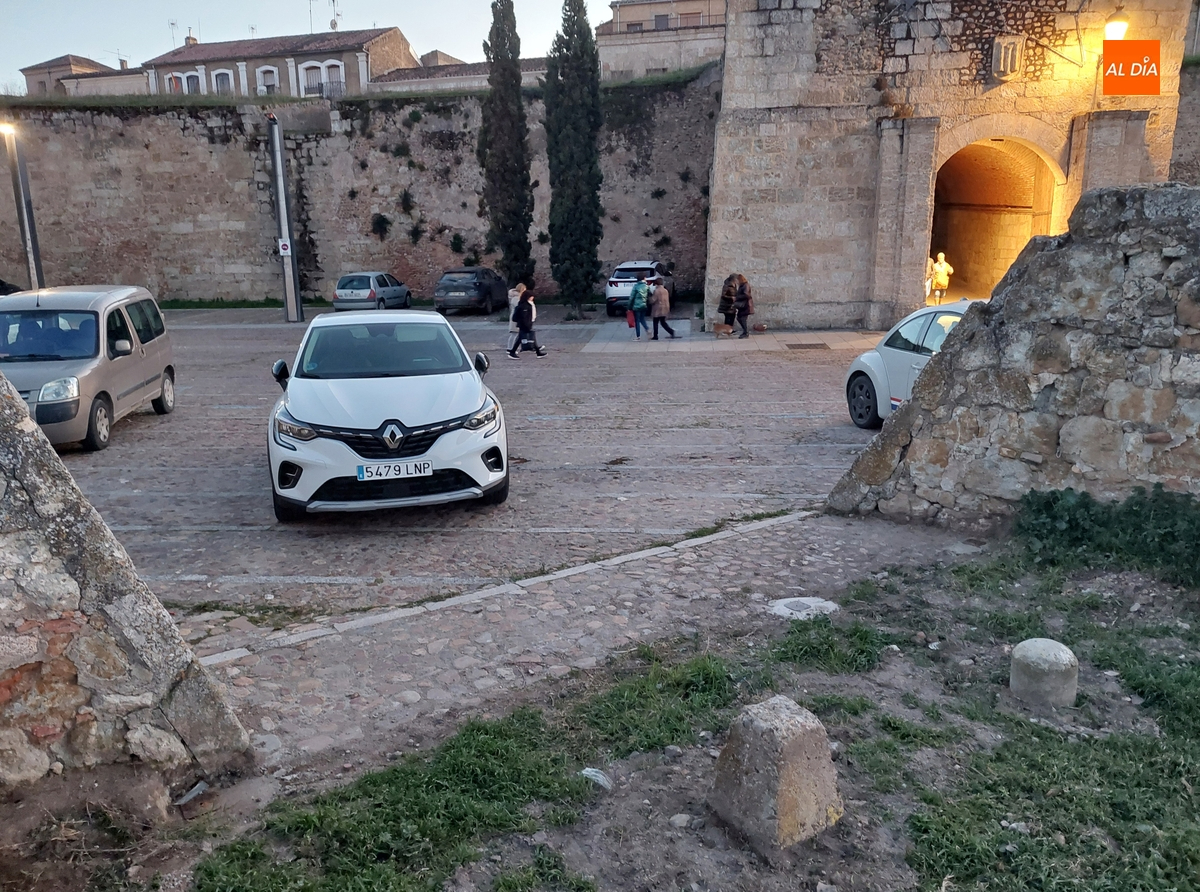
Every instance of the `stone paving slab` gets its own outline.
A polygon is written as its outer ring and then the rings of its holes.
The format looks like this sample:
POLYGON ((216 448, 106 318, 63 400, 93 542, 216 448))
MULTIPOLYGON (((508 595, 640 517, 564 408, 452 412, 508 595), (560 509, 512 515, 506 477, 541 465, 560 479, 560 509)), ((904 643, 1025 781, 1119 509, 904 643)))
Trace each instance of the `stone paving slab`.
POLYGON ((861 352, 874 348, 882 336, 882 332, 824 331, 784 332, 751 332, 748 338, 718 336, 703 331, 699 320, 669 319, 678 337, 672 340, 661 334, 657 342, 645 335, 638 341, 625 320, 604 323, 582 349, 583 353, 625 353, 641 351, 654 355, 658 353, 740 353, 759 351, 780 351, 812 348, 861 352))

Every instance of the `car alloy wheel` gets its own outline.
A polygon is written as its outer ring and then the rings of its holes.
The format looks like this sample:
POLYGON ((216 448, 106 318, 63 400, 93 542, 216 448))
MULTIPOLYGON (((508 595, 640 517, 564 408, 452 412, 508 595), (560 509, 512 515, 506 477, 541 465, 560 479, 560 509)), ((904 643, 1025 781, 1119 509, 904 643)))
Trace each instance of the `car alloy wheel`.
POLYGON ((859 428, 870 428, 879 427, 881 420, 878 411, 875 389, 871 380, 866 374, 860 374, 850 382, 847 393, 848 409, 852 420, 859 428))
POLYGON ((170 371, 164 371, 162 376, 161 391, 160 397, 152 400, 152 406, 155 412, 160 415, 170 414, 175 409, 175 396, 173 376, 170 371))

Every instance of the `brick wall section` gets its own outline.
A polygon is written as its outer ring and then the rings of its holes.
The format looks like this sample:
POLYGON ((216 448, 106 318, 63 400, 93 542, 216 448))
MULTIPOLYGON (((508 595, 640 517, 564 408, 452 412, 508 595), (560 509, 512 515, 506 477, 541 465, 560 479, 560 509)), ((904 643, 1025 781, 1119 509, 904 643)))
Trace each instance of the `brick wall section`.
POLYGON ((0 788, 36 781, 48 772, 135 760, 155 764, 174 779, 199 771, 212 775, 243 765, 250 742, 219 688, 199 664, 164 608, 141 580, 127 554, 80 491, 10 383, 0 375, 0 788))
POLYGON ((1183 69, 1180 85, 1180 96, 1179 117, 1175 134, 1174 149, 1170 176, 1172 180, 1200 186, 1200 61, 1183 69))
MULTIPOLYGON (((145 285, 160 298, 219 299, 279 297, 282 291, 264 110, 252 107, 152 113, 144 111, 22 110, 14 114, 24 138, 47 282, 58 285, 98 282, 145 285)), ((298 261, 305 293, 330 298, 338 275, 358 269, 388 269, 426 297, 443 269, 464 264, 464 255, 451 251, 452 237, 461 235, 467 251, 485 248, 487 225, 478 212, 483 179, 474 154, 481 111, 476 97, 350 100, 333 106, 317 101, 277 107, 285 128, 298 261), (375 215, 387 216, 392 225, 383 240, 371 232, 375 215)), ((602 136, 604 239, 599 250, 605 273, 621 261, 650 257, 675 262, 679 289, 700 290, 704 280, 709 172, 720 83, 718 68, 687 85, 653 88, 622 87, 604 92, 609 127, 602 136)), ((548 246, 535 240, 546 229, 550 195, 541 102, 528 107, 536 205, 532 231, 540 292, 557 291, 549 276, 548 246)), ((10 189, 0 188, 0 278, 22 284, 27 281, 10 189)))

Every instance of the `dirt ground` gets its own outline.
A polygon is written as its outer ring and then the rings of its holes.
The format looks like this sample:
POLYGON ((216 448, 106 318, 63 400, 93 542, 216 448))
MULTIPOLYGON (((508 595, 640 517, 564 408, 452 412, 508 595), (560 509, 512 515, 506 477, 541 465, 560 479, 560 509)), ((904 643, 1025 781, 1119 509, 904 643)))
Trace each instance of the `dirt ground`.
MULTIPOLYGON (((704 732, 677 750, 643 752, 599 766, 615 781, 612 792, 599 792, 574 824, 483 840, 478 860, 461 868, 445 887, 448 892, 485 892, 503 873, 528 862, 539 846, 561 853, 569 869, 604 890, 691 892, 698 890, 892 890, 931 886, 905 860, 911 848, 907 819, 922 808, 918 790, 951 791, 974 754, 991 750, 1005 738, 1002 719, 1037 723, 1077 739, 1128 731, 1156 736, 1155 723, 1113 672, 1100 672, 1081 651, 1080 700, 1075 708, 1038 712, 1012 699, 1006 687, 1011 646, 1038 629, 1051 633, 1085 621, 1099 628, 1155 628, 1154 647, 1198 656, 1185 633, 1198 609, 1197 594, 1135 573, 1086 572, 1048 581, 1005 572, 985 554, 957 567, 889 568, 839 594, 843 624, 857 619, 891 636, 876 668, 862 674, 832 675, 767 660, 768 649, 787 631, 783 621, 757 614, 733 624, 717 622, 665 645, 680 660, 699 652, 716 654, 747 671, 770 666, 774 689, 819 712, 828 730, 846 814, 835 828, 791 850, 791 865, 770 866, 709 812, 705 802, 724 735, 704 732), (900 720, 899 748, 885 749, 881 721, 900 720), (669 823, 677 815, 690 816, 685 828, 669 823), (1178 640, 1162 631, 1179 628, 1178 640)), ((100 889, 188 889, 191 864, 236 835, 253 831, 257 812, 274 796, 296 799, 339 784, 398 755, 376 752, 279 778, 258 777, 194 801, 157 829, 130 808, 129 777, 112 776, 96 787, 89 812, 56 815, 53 799, 27 803, 43 817, 4 828, 0 886, 7 892, 100 889)), ((601 689, 627 670, 619 656, 611 665, 489 703, 484 719, 530 703, 552 710, 590 690, 601 689)), ((452 710, 423 718, 409 729, 406 751, 430 749, 456 731, 471 713, 452 710)), ((764 699, 771 690, 745 690, 742 702, 764 699)))

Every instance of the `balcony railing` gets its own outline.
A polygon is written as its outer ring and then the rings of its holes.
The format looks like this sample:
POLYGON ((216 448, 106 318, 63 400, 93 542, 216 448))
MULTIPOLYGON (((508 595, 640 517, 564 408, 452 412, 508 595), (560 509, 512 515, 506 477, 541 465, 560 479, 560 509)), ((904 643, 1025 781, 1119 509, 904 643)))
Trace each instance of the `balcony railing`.
POLYGON ((659 31, 672 31, 725 25, 725 14, 711 14, 693 13, 660 15, 646 20, 615 20, 601 24, 596 29, 597 36, 621 34, 632 34, 659 31))
POLYGON ((346 86, 344 81, 328 81, 318 84, 305 84, 303 94, 306 98, 317 97, 333 100, 344 98, 346 94, 346 86))

